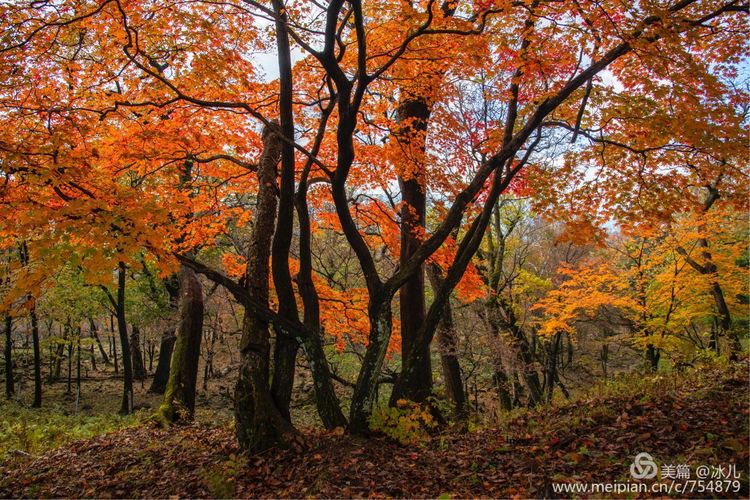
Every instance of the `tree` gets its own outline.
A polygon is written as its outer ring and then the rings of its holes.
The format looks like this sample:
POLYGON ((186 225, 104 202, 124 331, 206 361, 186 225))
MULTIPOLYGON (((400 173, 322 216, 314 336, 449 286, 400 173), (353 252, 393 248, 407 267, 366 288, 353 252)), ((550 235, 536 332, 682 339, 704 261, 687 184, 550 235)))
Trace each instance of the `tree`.
POLYGON ((192 420, 194 412, 197 377, 203 326, 203 316, 204 310, 201 284, 195 272, 183 265, 179 274, 179 287, 180 293, 178 314, 179 320, 167 385, 165 389, 163 402, 158 411, 158 416, 161 421, 167 423, 173 423, 183 420, 192 420))
POLYGON ((5 316, 4 326, 5 342, 4 353, 6 388, 6 398, 11 399, 15 393, 14 376, 12 350, 12 318, 8 313, 5 316))
MULTIPOLYGON (((273 401, 269 385, 270 373, 270 342, 267 320, 254 314, 251 309, 246 308, 243 319, 242 336, 240 343, 241 367, 235 393, 235 412, 237 436, 242 448, 254 451, 264 450, 280 442, 291 444, 295 438, 296 432, 290 423, 278 409, 273 401)), ((258 166, 259 191, 258 204, 251 243, 247 259, 246 280, 249 300, 258 302, 261 307, 267 307, 269 299, 269 266, 276 211, 275 187, 276 181, 276 165, 281 154, 281 143, 278 133, 272 129, 265 129, 264 134, 264 150, 258 166)))
MULTIPOLYGON (((86 273, 100 276, 118 268, 118 299, 108 297, 117 314, 126 380, 130 364, 124 308, 124 271, 144 252, 159 263, 165 276, 176 271, 176 260, 226 287, 246 309, 237 405, 239 442, 253 450, 295 440, 288 410, 297 345, 302 342, 314 375, 320 413, 328 427, 343 420, 321 345, 326 311, 319 313, 309 249, 315 223, 327 218, 343 235, 362 275, 351 291, 366 302, 366 344, 350 407, 349 430, 364 435, 377 398, 385 359, 398 327, 391 310, 397 293, 419 305, 423 266, 440 251, 452 246, 441 283, 417 331, 409 321, 400 381, 428 380, 429 347, 446 307, 482 244, 498 199, 525 172, 556 173, 557 162, 546 172, 540 150, 553 154, 563 132, 572 129, 573 136, 596 137, 587 121, 608 107, 624 116, 665 93, 649 81, 651 69, 676 87, 711 85, 716 67, 694 64, 672 77, 673 64, 662 53, 690 63, 720 53, 722 61, 736 61, 744 49, 730 34, 739 27, 747 5, 731 0, 721 4, 692 0, 658 4, 581 4, 577 2, 472 2, 454 8, 431 1, 398 9, 390 2, 333 1, 324 6, 275 2, 164 4, 158 0, 127 3, 110 0, 98 4, 6 5, 1 8, 12 35, 0 48, 0 70, 8 83, 3 92, 2 172, 7 181, 1 195, 10 216, 1 231, 20 240, 32 238, 48 269, 60 266, 74 246, 86 273), (397 170, 382 148, 389 132, 412 135, 394 112, 412 98, 434 97, 425 139, 408 137, 420 154, 424 141, 426 183, 405 187, 412 178, 397 170), (260 200, 245 263, 229 252, 226 259, 245 264, 247 277, 243 285, 200 261, 202 250, 223 245, 232 236, 227 228, 247 226, 253 194, 260 200), (482 89, 497 112, 491 119, 477 120, 450 91, 463 80, 493 82, 482 89), (280 64, 280 82, 262 82, 250 56, 266 44, 276 45, 280 64), (300 274, 297 285, 306 317, 300 322, 290 264, 295 203, 300 227, 300 274), (442 92, 430 92, 435 80, 422 83, 409 65, 436 58, 445 60, 427 72, 451 76, 442 92), (608 104, 621 100, 600 76, 607 69, 620 83, 647 89, 642 99, 623 99, 620 108, 608 104), (181 191, 173 171, 189 159, 200 168, 192 194, 181 191), (376 242, 392 239, 387 227, 402 212, 404 258, 376 242), (422 192, 431 189, 436 217, 420 236, 422 192), (389 188, 402 177, 401 201, 415 194, 415 216, 389 198, 389 188), (326 186, 313 213, 306 191, 313 181, 326 186), (257 274, 271 274, 279 305, 273 308, 267 281, 250 283, 257 274), (290 42, 303 50, 292 87, 290 42), (274 377, 269 388, 270 325, 275 331, 274 377), (279 141, 272 155, 258 131, 262 126, 279 141), (255 18, 274 19, 273 35, 263 36, 255 18), (273 158, 282 155, 278 187, 273 158), (442 150, 431 155, 431 141, 442 150)), ((682 98, 680 111, 705 110, 719 126, 725 109, 682 98)), ((415 400, 424 397, 428 383, 414 383, 415 400)), ((708 174, 719 167, 707 161, 699 169, 708 174)), ((642 150, 636 137, 622 143, 642 150)), ((411 122, 408 129, 421 130, 423 124, 411 122)))

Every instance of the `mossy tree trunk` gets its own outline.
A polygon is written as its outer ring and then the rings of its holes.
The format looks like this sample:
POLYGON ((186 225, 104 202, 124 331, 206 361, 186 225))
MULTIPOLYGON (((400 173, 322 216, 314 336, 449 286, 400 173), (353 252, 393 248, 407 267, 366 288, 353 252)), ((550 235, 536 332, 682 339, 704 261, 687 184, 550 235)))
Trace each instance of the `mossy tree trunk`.
POLYGON ((392 322, 391 295, 383 293, 379 300, 371 300, 369 313, 370 327, 368 348, 364 356, 354 391, 350 410, 349 427, 351 433, 361 435, 369 434, 369 420, 377 400, 377 393, 378 381, 392 331, 392 322))
POLYGON ((202 336, 204 307, 201 284, 196 274, 192 269, 182 265, 179 272, 179 288, 180 292, 179 311, 179 324, 172 354, 171 365, 168 382, 164 394, 163 402, 158 411, 158 416, 162 423, 174 423, 185 420, 191 420, 194 414, 196 386, 202 336))

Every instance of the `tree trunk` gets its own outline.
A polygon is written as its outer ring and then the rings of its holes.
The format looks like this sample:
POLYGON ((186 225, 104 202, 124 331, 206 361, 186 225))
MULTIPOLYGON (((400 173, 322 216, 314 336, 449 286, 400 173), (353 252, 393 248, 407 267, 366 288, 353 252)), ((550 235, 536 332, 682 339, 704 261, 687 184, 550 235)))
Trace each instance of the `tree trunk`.
POLYGON ((165 331, 161 338, 158 361, 151 387, 148 392, 156 394, 164 394, 169 379, 170 371, 170 366, 174 344, 175 346, 176 337, 174 333, 170 331, 165 331))
MULTIPOLYGON (((527 406, 535 406, 543 401, 543 391, 539 376, 534 366, 534 349, 522 329, 518 326, 516 317, 511 304, 507 304, 502 297, 494 297, 485 304, 488 323, 494 335, 498 339, 501 331, 507 331, 511 336, 514 355, 520 367, 520 376, 528 395, 527 406)), ((500 365, 499 359, 496 365, 496 373, 500 365)))
POLYGON ((98 335, 98 329, 96 324, 92 317, 87 320, 89 321, 90 335, 95 341, 98 347, 98 349, 102 357, 105 364, 110 364, 110 361, 98 335))
MULTIPOLYGON (((289 259, 293 230, 295 177, 294 123, 293 106, 293 84, 290 45, 285 8, 283 0, 273 0, 272 5, 277 16, 276 31, 280 89, 279 101, 280 117, 280 134, 288 140, 281 142, 281 163, 279 189, 278 218, 272 244, 272 275, 279 306, 278 312, 281 317, 299 321, 296 301, 289 266, 289 259)), ((297 339, 276 332, 273 373, 271 391, 274 400, 279 411, 287 420, 291 421, 289 409, 293 387, 298 345, 297 339)))
POLYGON ((134 325, 131 325, 131 335, 130 340, 133 370, 133 376, 135 380, 144 381, 146 377, 144 362, 140 342, 140 332, 138 327, 134 325))
POLYGON ((161 421, 166 424, 173 423, 184 420, 192 420, 194 414, 196 386, 202 336, 204 307, 201 285, 196 273, 192 270, 185 266, 181 266, 179 274, 180 292, 179 315, 179 324, 173 350, 168 383, 164 393, 164 400, 158 411, 161 421))
POLYGON ((110 315, 110 333, 111 333, 110 337, 112 341, 112 348, 114 367, 114 373, 117 374, 119 373, 119 367, 118 358, 117 343, 115 337, 114 338, 115 332, 115 328, 114 323, 115 317, 110 315))
POLYGON ((33 349, 34 355, 34 399, 31 407, 38 408, 42 406, 42 393, 41 356, 38 323, 34 300, 31 296, 28 296, 28 300, 33 301, 29 312, 31 324, 33 349))
POLYGON ((496 366, 494 369, 494 373, 493 377, 498 395, 499 403, 501 410, 510 411, 513 407, 513 400, 511 394, 510 380, 504 370, 500 367, 496 366))
POLYGON ((369 435, 369 418, 377 401, 377 386, 391 333, 392 325, 392 313, 389 295, 384 297, 371 297, 369 314, 370 326, 368 347, 364 356, 352 398, 349 423, 351 433, 361 435, 369 435))
POLYGON ((557 361, 560 350, 561 337, 561 333, 557 332, 550 341, 547 351, 547 356, 545 372, 545 391, 546 389, 545 400, 547 403, 551 403, 553 396, 555 383, 558 377, 557 370, 557 361))
POLYGON ((123 371, 123 396, 121 406, 120 413, 126 415, 132 413, 134 404, 133 379, 133 374, 131 356, 125 311, 125 292, 126 270, 125 262, 118 262, 118 282, 116 306, 116 316, 118 329, 121 345, 121 356, 123 371))
POLYGON ((271 395, 268 381, 269 377, 270 343, 267 323, 246 310, 244 314, 241 347, 241 366, 235 394, 235 408, 236 432, 241 448, 252 453, 257 453, 279 445, 288 445, 296 440, 296 431, 278 409, 271 395))
MULTIPOLYGON (((457 355, 457 341, 455 334, 451 307, 448 303, 438 325, 436 334, 440 352, 441 363, 447 394, 453 404, 455 419, 462 422, 468 418, 468 410, 460 364, 457 355)), ((440 270, 436 264, 428 264, 427 269, 427 274, 433 289, 438 289, 441 285, 442 278, 440 270)))
POLYGON ((648 345, 646 351, 646 357, 648 365, 648 369, 655 374, 658 370, 658 366, 660 358, 660 354, 659 350, 652 345, 648 345))
POLYGON ((67 379, 66 394, 70 394, 72 390, 72 369, 73 347, 73 339, 70 339, 67 346, 68 348, 68 360, 67 375, 67 379))
MULTIPOLYGON (((277 445, 291 445, 296 439, 296 431, 278 408, 272 396, 269 385, 270 367, 270 338, 268 322, 246 307, 243 318, 242 336, 240 343, 240 370, 235 392, 235 408, 236 434, 241 448, 252 453, 260 452, 277 445)), ((276 131, 268 126, 263 133, 264 148, 257 171, 259 186, 256 213, 246 267, 246 287, 249 298, 265 308, 269 306, 269 261, 276 214, 276 167, 281 151, 281 141, 276 131)))
POLYGON ((5 316, 5 344, 4 349, 5 369, 6 395, 7 399, 11 399, 15 392, 12 353, 12 318, 9 314, 5 316))
POLYGON ((77 408, 77 404, 79 400, 80 396, 81 386, 81 332, 79 327, 78 336, 76 340, 77 344, 76 369, 76 410, 77 408))
MULTIPOLYGON (((475 218, 459 243, 456 255, 447 270, 446 275, 440 287, 433 292, 434 297, 424 321, 420 326, 414 341, 414 348, 410 350, 408 358, 402 362, 402 372, 394 387, 392 401, 396 398, 403 397, 414 400, 413 396, 409 394, 405 390, 409 386, 403 382, 412 377, 412 373, 420 370, 425 362, 424 356, 429 356, 429 345, 435 333, 441 317, 449 303, 451 294, 463 275, 482 241, 491 217, 493 209, 500 195, 512 179, 512 175, 503 175, 499 172, 495 172, 488 195, 480 215, 475 218)), ((518 169, 525 162, 521 161, 514 168, 518 169)))
POLYGON ((65 324, 64 328, 61 324, 61 340, 63 341, 57 343, 54 355, 54 362, 52 371, 50 373, 49 382, 58 381, 60 380, 62 361, 65 350, 65 344, 67 343, 69 336, 69 324, 65 324))
MULTIPOLYGON (((718 317, 717 321, 720 332, 716 332, 717 337, 724 332, 729 338, 731 350, 730 358, 736 361, 738 354, 743 350, 738 333, 731 328, 732 319, 730 311, 725 299, 722 288, 718 281, 718 269, 712 258, 707 238, 700 238, 697 243, 701 249, 701 255, 704 263, 702 264, 694 260, 683 247, 677 247, 677 251, 696 272, 707 277, 710 281, 711 293, 715 303, 718 317)), ((702 209, 703 213, 707 213, 720 197, 718 185, 721 180, 721 174, 713 184, 707 185, 707 192, 702 209)), ((719 349, 718 341, 712 335, 710 347, 718 353, 719 349)))
MULTIPOLYGON (((312 163, 308 162, 300 178, 299 185, 295 201, 299 223, 299 271, 297 277, 297 285, 304 309, 304 324, 311 334, 302 340, 305 354, 308 360, 313 379, 317 410, 325 429, 343 428, 347 426, 347 421, 341 409, 340 403, 334 388, 328 362, 324 352, 321 328, 319 299, 312 276, 311 228, 307 200, 307 179, 312 163)), ((318 150, 320 143, 313 145, 313 155, 318 150)))
MULTIPOLYGON (((174 331, 165 331, 162 336, 160 345, 159 354, 156 371, 149 392, 157 394, 164 394, 169 379, 171 358, 172 358, 173 349, 176 339, 176 335, 174 331)), ((169 278, 164 280, 164 285, 169 297, 169 305, 171 310, 178 312, 179 306, 180 292, 179 275, 173 274, 169 278)))
POLYGON ((90 359, 91 363, 92 371, 96 371, 97 367, 95 355, 95 349, 93 343, 90 347, 90 359))
MULTIPOLYGON (((425 152, 425 136, 431 109, 425 98, 408 96, 403 97, 398 108, 398 131, 396 135, 398 146, 403 155, 402 171, 398 178, 402 199, 400 214, 401 223, 400 240, 400 262, 402 266, 409 261, 420 244, 425 229, 426 197, 424 156, 425 152)), ((406 282, 400 289, 399 298, 402 344, 401 348, 402 368, 398 383, 392 394, 390 404, 394 405, 397 399, 405 398, 413 401, 422 402, 430 395, 432 388, 432 374, 429 344, 417 343, 416 336, 425 319, 425 291, 424 266, 422 265, 406 282), (407 370, 403 367, 411 355, 419 363, 407 370)))

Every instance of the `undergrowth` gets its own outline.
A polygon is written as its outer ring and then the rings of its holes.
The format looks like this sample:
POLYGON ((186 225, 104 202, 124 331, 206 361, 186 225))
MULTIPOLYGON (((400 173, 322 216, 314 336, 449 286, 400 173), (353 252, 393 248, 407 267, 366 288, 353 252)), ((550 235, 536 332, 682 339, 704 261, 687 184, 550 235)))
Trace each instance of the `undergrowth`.
POLYGON ((96 436, 127 427, 137 425, 146 417, 146 413, 138 413, 124 417, 116 414, 98 414, 94 415, 76 414, 67 414, 61 407, 27 408, 13 402, 4 401, 0 403, 0 463, 15 455, 34 455, 72 441, 96 436))

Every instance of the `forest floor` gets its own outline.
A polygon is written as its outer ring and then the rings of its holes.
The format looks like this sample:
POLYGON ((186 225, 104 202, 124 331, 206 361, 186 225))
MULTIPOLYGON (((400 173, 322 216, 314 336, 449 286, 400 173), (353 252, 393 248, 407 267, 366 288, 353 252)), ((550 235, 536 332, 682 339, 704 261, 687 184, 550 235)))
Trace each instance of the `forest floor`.
MULTIPOLYGON (((697 369, 689 373, 654 376, 603 387, 586 399, 531 411, 516 411, 500 427, 461 433, 451 430, 425 437, 409 447, 380 436, 367 440, 343 435, 339 432, 306 432, 307 450, 301 453, 276 449, 254 457, 240 455, 230 426, 193 425, 164 430, 144 422, 98 436, 69 443, 37 455, 11 453, 0 466, 0 497, 476 497, 551 497, 582 496, 611 497, 617 495, 570 493, 555 490, 563 483, 605 483, 636 484, 629 471, 636 454, 647 451, 658 465, 688 465, 693 480, 700 465, 740 471, 739 491, 703 491, 669 496, 748 498, 748 365, 744 362, 722 369, 697 369)), ((662 475, 645 483, 660 482, 667 485, 675 482, 662 475)), ((650 497, 652 493, 628 494, 620 496, 650 497)))

